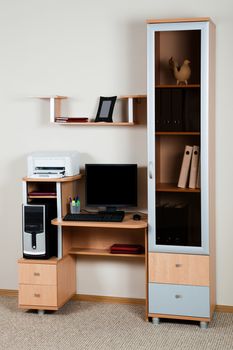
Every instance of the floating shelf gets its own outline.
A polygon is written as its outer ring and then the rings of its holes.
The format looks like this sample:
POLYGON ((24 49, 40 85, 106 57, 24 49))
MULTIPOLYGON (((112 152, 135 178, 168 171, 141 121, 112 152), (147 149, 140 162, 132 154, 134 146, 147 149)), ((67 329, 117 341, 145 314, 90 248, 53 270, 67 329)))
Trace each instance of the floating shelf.
POLYGON ((114 254, 110 253, 108 249, 99 249, 81 248, 77 248, 73 247, 75 248, 70 249, 69 254, 78 255, 98 256, 117 257, 136 258, 140 258, 145 259, 145 254, 114 254))
POLYGON ((156 186, 156 192, 176 192, 185 193, 200 193, 200 188, 193 189, 191 188, 181 188, 177 187, 177 184, 171 183, 157 183, 156 186))
POLYGON ((137 95, 127 95, 119 96, 118 99, 143 99, 147 98, 147 95, 145 94, 141 94, 137 95))
MULTIPOLYGON (((134 124, 134 101, 135 99, 137 103, 139 99, 145 99, 148 97, 145 95, 142 94, 138 95, 128 95, 120 96, 116 99, 121 100, 126 100, 127 102, 127 121, 125 122, 111 122, 113 123, 99 122, 97 123, 91 120, 92 121, 86 122, 62 122, 56 121, 56 118, 61 117, 61 101, 68 98, 67 96, 56 95, 46 96, 36 96, 38 97, 36 98, 49 100, 50 106, 50 122, 54 124, 61 125, 77 125, 84 126, 82 125, 91 126, 133 126, 134 124)), ((94 118, 89 118, 92 119, 94 118)))
POLYGON ((136 125, 132 122, 99 122, 86 122, 82 123, 76 122, 55 122, 55 124, 62 125, 72 125, 89 126, 122 126, 131 126, 136 125))

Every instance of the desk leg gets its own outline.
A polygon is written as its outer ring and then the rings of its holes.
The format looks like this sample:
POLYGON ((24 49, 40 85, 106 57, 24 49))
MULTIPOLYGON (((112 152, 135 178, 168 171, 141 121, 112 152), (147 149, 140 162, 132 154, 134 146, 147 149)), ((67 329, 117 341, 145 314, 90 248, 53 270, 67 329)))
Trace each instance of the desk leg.
POLYGON ((45 310, 38 310, 38 315, 44 315, 45 314, 45 310))

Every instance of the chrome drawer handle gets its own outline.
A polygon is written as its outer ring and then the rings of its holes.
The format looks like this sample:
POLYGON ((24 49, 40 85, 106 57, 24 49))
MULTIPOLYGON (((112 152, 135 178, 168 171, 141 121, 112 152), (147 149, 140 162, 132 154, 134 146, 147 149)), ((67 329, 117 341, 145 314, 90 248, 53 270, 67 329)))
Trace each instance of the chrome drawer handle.
POLYGON ((175 296, 176 299, 181 299, 183 297, 181 296, 183 295, 177 294, 175 296))
POLYGON ((153 179, 153 164, 151 160, 149 163, 149 179, 153 179))
POLYGON ((40 276, 40 273, 36 272, 34 272, 34 276, 40 276))
POLYGON ((34 297, 35 297, 39 298, 40 296, 40 294, 36 293, 34 293, 34 297))
POLYGON ((183 265, 178 263, 174 265, 176 266, 174 267, 178 267, 177 268, 182 266, 183 265))

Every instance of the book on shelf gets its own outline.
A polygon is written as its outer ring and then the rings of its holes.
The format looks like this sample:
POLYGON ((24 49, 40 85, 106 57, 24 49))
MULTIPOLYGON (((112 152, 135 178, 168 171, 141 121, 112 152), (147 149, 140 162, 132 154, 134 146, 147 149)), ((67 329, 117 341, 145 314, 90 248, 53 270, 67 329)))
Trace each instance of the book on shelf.
POLYGON ((110 252, 113 254, 139 254, 144 253, 145 250, 143 246, 136 244, 113 244, 110 248, 110 252))
POLYGON ((169 89, 165 89, 161 91, 160 89, 156 89, 155 92, 156 96, 155 113, 156 131, 171 131, 171 125, 172 127, 171 119, 172 115, 171 114, 171 93, 169 89))
POLYGON ((192 152, 191 164, 190 171, 189 184, 189 188, 195 189, 197 186, 196 187, 197 181, 198 167, 199 159, 200 147, 194 144, 192 152))
POLYGON ((200 130, 200 89, 188 89, 184 91, 184 130, 187 131, 199 132, 200 130))
POLYGON ((84 123, 89 121, 88 117, 56 117, 55 120, 55 122, 62 123, 84 123))
POLYGON ((193 146, 186 145, 185 148, 182 163, 179 177, 178 184, 177 186, 181 188, 186 188, 186 184, 187 185, 190 168, 193 146))
POLYGON ((156 131, 183 131, 183 114, 182 110, 183 106, 183 93, 182 89, 155 89, 155 101, 156 99, 155 108, 155 113, 156 131))
POLYGON ((171 105, 172 121, 171 131, 182 131, 183 129, 183 110, 182 112, 183 106, 183 93, 182 89, 172 89, 171 101, 171 105))
POLYGON ((196 184, 196 188, 200 188, 200 154, 199 157, 198 168, 197 173, 196 184))
POLYGON ((32 197, 33 196, 56 196, 56 192, 48 191, 32 191, 27 194, 32 197))

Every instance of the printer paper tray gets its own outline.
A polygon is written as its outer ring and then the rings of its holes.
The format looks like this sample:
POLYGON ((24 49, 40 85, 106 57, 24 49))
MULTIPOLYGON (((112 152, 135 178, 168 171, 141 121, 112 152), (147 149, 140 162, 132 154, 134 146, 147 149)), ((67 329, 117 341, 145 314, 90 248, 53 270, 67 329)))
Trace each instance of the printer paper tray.
POLYGON ((34 178, 60 178, 64 177, 64 174, 59 174, 61 173, 55 174, 56 173, 51 174, 47 174, 43 173, 44 174, 39 173, 41 174, 34 174, 29 177, 34 178))

